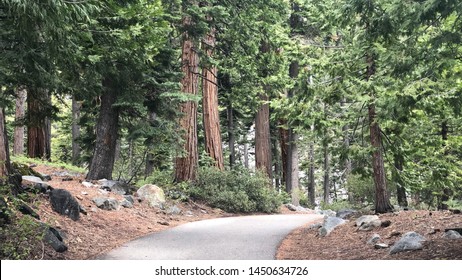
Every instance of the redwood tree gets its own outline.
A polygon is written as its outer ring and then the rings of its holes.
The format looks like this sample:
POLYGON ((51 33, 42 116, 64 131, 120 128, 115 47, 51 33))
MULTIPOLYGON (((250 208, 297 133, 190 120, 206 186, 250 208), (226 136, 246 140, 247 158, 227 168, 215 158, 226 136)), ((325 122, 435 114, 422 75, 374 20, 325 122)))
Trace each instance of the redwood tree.
MULTIPOLYGON (((182 116, 179 121, 179 127, 183 132, 183 151, 175 158, 175 181, 179 182, 186 181, 192 181, 196 179, 197 168, 198 164, 197 135, 197 101, 191 100, 180 105, 179 111, 182 116)), ((197 49, 191 35, 188 31, 183 32, 182 53, 182 71, 184 75, 183 79, 181 81, 181 88, 183 93, 192 96, 196 96, 198 92, 198 62, 199 58, 196 51, 197 49)), ((190 16, 185 16, 183 19, 183 26, 186 30, 192 26, 192 20, 190 16)))
MULTIPOLYGON (((208 155, 213 159, 215 166, 221 170, 224 170, 224 161, 223 157, 222 144, 218 106, 218 96, 217 73, 217 67, 214 65, 208 65, 203 68, 203 77, 202 81, 203 93, 203 119, 205 139, 205 148, 208 155)), ((216 32, 213 26, 203 39, 203 49, 208 58, 212 58, 216 42, 215 32, 216 32)))

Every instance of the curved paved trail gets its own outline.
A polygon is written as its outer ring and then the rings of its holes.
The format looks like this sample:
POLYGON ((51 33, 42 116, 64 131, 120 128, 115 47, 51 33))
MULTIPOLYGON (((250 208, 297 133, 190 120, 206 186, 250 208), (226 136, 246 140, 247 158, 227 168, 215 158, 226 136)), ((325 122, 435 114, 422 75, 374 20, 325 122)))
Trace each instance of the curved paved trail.
POLYGON ((147 260, 241 260, 274 259, 278 246, 291 231, 303 225, 321 218, 321 215, 308 214, 304 215, 276 215, 254 216, 235 217, 206 220, 186 224, 134 240, 104 255, 99 256, 98 259, 147 260))

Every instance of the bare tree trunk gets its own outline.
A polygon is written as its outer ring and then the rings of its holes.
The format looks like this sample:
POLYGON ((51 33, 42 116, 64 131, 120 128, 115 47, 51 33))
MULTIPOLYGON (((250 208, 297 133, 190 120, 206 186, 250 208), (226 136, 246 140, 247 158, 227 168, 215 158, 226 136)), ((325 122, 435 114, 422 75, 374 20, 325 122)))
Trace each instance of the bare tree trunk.
POLYGON ((280 120, 280 125, 281 127, 279 128, 281 156, 282 170, 282 182, 283 182, 285 186, 285 190, 289 195, 291 192, 291 190, 287 184, 287 170, 289 170, 288 165, 288 149, 289 135, 288 130, 283 127, 287 125, 285 120, 280 120))
MULTIPOLYGON (((315 171, 314 152, 314 142, 311 142, 309 146, 309 160, 308 181, 308 188, 307 186, 308 194, 308 198, 311 206, 314 207, 315 205, 315 180, 314 175, 315 171)), ((313 133, 314 129, 314 125, 311 125, 311 130, 313 133)))
POLYGON ((324 143, 323 148, 324 161, 323 166, 324 171, 323 184, 323 199, 324 203, 328 204, 329 203, 330 189, 330 171, 329 154, 328 147, 327 143, 324 143))
POLYGON ((269 178, 272 178, 272 168, 270 136, 270 130, 269 105, 267 102, 268 98, 265 94, 260 97, 263 102, 256 116, 255 125, 255 153, 256 169, 265 172, 269 178))
MULTIPOLYGON (((368 108, 368 113, 370 129, 370 137, 371 145, 373 149, 372 160, 373 173, 375 188, 375 213, 384 213, 392 211, 393 207, 390 203, 386 182, 386 178, 383 155, 382 148, 381 130, 377 121, 377 117, 375 103, 375 98, 373 93, 370 93, 371 99, 368 108)), ((367 77, 368 81, 375 73, 375 60, 371 55, 367 55, 367 61, 368 65, 367 70, 367 77)))
MULTIPOLYGON (((449 199, 451 194, 451 190, 447 187, 443 187, 442 194, 439 200, 438 207, 439 210, 447 210, 449 206, 448 206, 447 202, 449 199)), ((444 120, 441 125, 441 133, 443 145, 443 149, 447 144, 449 129, 448 124, 446 120, 444 120)), ((447 177, 448 175, 447 169, 442 171, 443 172, 442 177, 447 177)), ((444 155, 445 156, 449 155, 448 154, 447 150, 445 148, 444 155)))
POLYGON ((88 173, 86 178, 90 180, 107 179, 112 179, 112 175, 114 166, 116 152, 116 148, 118 136, 119 110, 113 106, 117 100, 117 95, 112 83, 108 78, 103 82, 104 90, 105 91, 101 97, 101 102, 99 114, 96 125, 96 138, 93 156, 91 162, 88 173))
MULTIPOLYGON (((203 67, 203 78, 202 82, 203 88, 203 117, 205 140, 205 148, 207 153, 214 161, 217 168, 223 171, 224 167, 224 161, 223 157, 222 144, 218 106, 218 96, 217 73, 217 66, 209 66, 209 68, 203 67)), ((212 28, 209 33, 205 35, 203 42, 203 47, 205 54, 209 57, 213 56, 216 41, 215 34, 215 28, 212 28)))
POLYGON ((25 113, 25 107, 27 96, 27 90, 23 87, 20 87, 16 92, 15 118, 16 125, 14 129, 14 138, 13 151, 13 155, 24 155, 24 147, 25 141, 24 143, 25 131, 24 123, 25 113))
POLYGON ((403 169, 404 159, 402 155, 396 154, 395 153, 394 158, 395 169, 392 174, 393 178, 393 180, 396 184, 396 188, 397 194, 398 205, 402 207, 407 207, 408 203, 406 195, 406 190, 404 186, 404 182, 401 177, 399 173, 403 171, 403 169))
POLYGON ((42 90, 38 90, 37 92, 33 92, 29 89, 27 98, 28 112, 28 131, 27 138, 28 156, 31 158, 40 158, 49 160, 51 155, 51 123, 49 117, 49 113, 51 109, 51 100, 49 94, 42 90))
POLYGON ((79 143, 80 133, 80 126, 79 124, 80 120, 80 116, 81 102, 77 101, 74 95, 72 98, 72 162, 75 166, 80 164, 80 160, 81 148, 79 143))
POLYGON ((247 142, 245 142, 244 145, 244 165, 246 169, 249 169, 249 147, 247 142))
POLYGON ((5 125, 5 119, 4 108, 0 106, 0 181, 1 183, 4 179, 6 183, 6 177, 10 174, 11 170, 11 166, 10 162, 9 151, 8 140, 7 133, 5 125))
MULTIPOLYGON (((299 205, 299 181, 298 150, 297 143, 298 137, 293 128, 294 127, 289 127, 288 132, 288 138, 287 161, 286 188, 291 194, 292 200, 292 204, 299 205)), ((296 60, 290 63, 289 75, 292 79, 297 80, 299 73, 299 64, 296 60)), ((295 89, 290 89, 287 94, 289 99, 293 98, 295 93, 295 89)))
MULTIPOLYGON (((154 170, 155 164, 154 156, 152 152, 153 142, 155 140, 150 137, 151 138, 147 139, 147 143, 148 149, 146 155, 145 171, 144 173, 146 178, 152 174, 154 170)), ((157 117, 157 115, 153 110, 152 108, 148 108, 148 121, 150 125, 153 125, 157 117)))
MULTIPOLYGON (((197 103, 193 101, 188 101, 180 106, 180 113, 183 115, 179 122, 179 127, 184 131, 184 146, 183 146, 185 155, 179 155, 175 161, 175 182, 192 181, 196 180, 198 161, 197 138, 197 103)), ((181 82, 182 88, 182 92, 186 94, 197 95, 198 87, 198 58, 193 41, 189 34, 186 31, 183 35, 182 58, 182 70, 184 76, 181 82)), ((192 22, 190 17, 185 17, 183 20, 183 25, 186 29, 191 27, 192 22)))
POLYGON ((234 117, 234 112, 231 101, 227 101, 229 102, 227 108, 227 114, 228 134, 228 144, 230 152, 229 160, 230 166, 232 168, 235 164, 236 159, 235 142, 235 138, 234 117))

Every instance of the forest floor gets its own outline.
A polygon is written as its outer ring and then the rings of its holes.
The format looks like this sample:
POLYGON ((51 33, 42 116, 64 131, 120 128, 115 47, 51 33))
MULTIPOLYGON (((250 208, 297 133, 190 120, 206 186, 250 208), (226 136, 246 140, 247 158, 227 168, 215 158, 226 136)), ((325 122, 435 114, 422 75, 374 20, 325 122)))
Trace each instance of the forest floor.
MULTIPOLYGON (((296 260, 311 259, 317 260, 324 259, 328 260, 339 259, 462 259, 462 239, 456 240, 449 240, 440 238, 446 228, 462 228, 462 215, 449 212, 423 211, 404 211, 402 212, 379 215, 381 220, 390 220, 391 226, 384 228, 378 228, 370 232, 361 232, 356 230, 353 218, 347 223, 338 227, 328 237, 320 237, 315 229, 310 229, 308 225, 293 232, 285 239, 278 250, 277 259, 292 259, 296 260), (392 245, 399 237, 408 231, 415 231, 421 234, 427 239, 422 250, 389 255, 387 250, 378 250, 365 243, 376 232, 382 237, 381 242, 392 245)), ((35 251, 35 258, 42 259, 66 259, 75 260, 92 259, 133 239, 185 223, 201 220, 221 217, 234 216, 221 210, 194 203, 170 203, 178 206, 183 212, 178 215, 168 214, 163 210, 149 207, 145 202, 137 202, 133 208, 122 208, 117 211, 107 211, 96 208, 92 199, 101 195, 99 188, 85 187, 81 183, 84 179, 83 175, 72 176, 72 180, 68 181, 69 177, 56 175, 65 170, 59 169, 45 165, 40 165, 33 168, 38 172, 51 175, 53 180, 46 182, 53 187, 65 189, 72 193, 83 207, 87 209, 88 215, 81 215, 79 221, 73 221, 67 217, 62 216, 53 211, 46 195, 40 195, 36 197, 38 207, 34 210, 40 215, 41 221, 47 223, 64 233, 66 243, 68 250, 63 253, 57 253, 49 246, 38 246, 35 251)), ((283 206, 280 212, 285 214, 294 213, 283 206)), ((106 196, 122 199, 120 195, 110 193, 106 196)))
MULTIPOLYGON (((69 176, 52 175, 65 171, 44 165, 40 165, 33 168, 38 172, 51 175, 52 179, 46 183, 53 187, 68 190, 87 211, 87 215, 80 215, 79 221, 74 221, 67 217, 58 214, 52 210, 51 205, 46 195, 40 195, 36 198, 39 206, 36 212, 40 215, 41 221, 46 223, 64 233, 65 238, 64 242, 69 247, 65 253, 57 253, 49 246, 39 246, 35 255, 40 259, 70 259, 75 260, 92 259, 133 239, 185 223, 212 218, 231 216, 223 211, 194 203, 181 203, 167 202, 173 205, 177 205, 182 211, 181 215, 167 214, 166 211, 151 207, 145 202, 136 202, 133 208, 122 208, 117 211, 109 211, 98 209, 92 200, 95 196, 102 196, 101 189, 93 187, 84 187, 81 182, 85 180, 83 175, 72 176, 68 182, 69 176)), ((113 193, 104 195, 121 200, 123 196, 113 193)))
POLYGON ((380 220, 392 222, 388 227, 380 227, 370 231, 358 231, 355 225, 355 217, 351 218, 348 222, 335 228, 330 234, 325 237, 319 236, 318 229, 311 228, 307 225, 292 232, 282 243, 278 250, 277 259, 282 260, 401 260, 458 260, 462 259, 462 239, 451 239, 441 238, 446 229, 453 228, 462 228, 462 214, 455 214, 449 211, 431 211, 413 210, 379 215, 380 220), (391 246, 404 234, 410 231, 414 231, 420 234, 426 239, 421 250, 404 252, 390 255, 388 249, 375 249, 373 245, 366 244, 375 232, 381 236, 379 243, 384 243, 391 246))

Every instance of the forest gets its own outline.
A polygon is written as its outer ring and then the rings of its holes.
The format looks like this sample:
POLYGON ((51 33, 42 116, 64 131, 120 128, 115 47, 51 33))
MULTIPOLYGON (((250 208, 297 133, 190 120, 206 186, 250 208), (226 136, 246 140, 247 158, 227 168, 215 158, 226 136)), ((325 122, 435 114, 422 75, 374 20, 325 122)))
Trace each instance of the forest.
POLYGON ((155 183, 229 211, 244 212, 260 211, 271 212, 283 201, 310 207, 339 203, 371 207, 377 213, 387 213, 398 207, 421 207, 443 209, 462 207, 462 2, 457 0, 169 0, 0 0, 0 172, 3 193, 16 195, 14 162, 26 157, 76 166, 85 170, 87 180, 114 179, 137 185, 141 182, 155 183))

